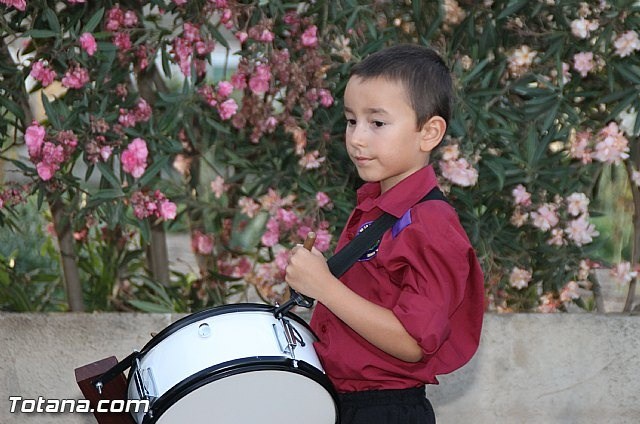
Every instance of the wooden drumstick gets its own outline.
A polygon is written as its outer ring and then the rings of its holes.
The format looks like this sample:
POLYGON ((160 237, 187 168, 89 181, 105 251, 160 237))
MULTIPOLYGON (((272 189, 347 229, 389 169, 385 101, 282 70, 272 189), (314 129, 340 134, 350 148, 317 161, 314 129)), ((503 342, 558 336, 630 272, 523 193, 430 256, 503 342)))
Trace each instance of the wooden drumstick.
MULTIPOLYGON (((308 297, 297 293, 294 289, 290 288, 290 297, 286 300, 284 304, 275 308, 274 312, 274 316, 279 319, 290 309, 294 306, 297 305, 309 308, 313 305, 314 299, 308 297)), ((309 251, 311 251, 316 239, 316 232, 309 232, 304 242, 303 247, 309 251)))
POLYGON ((303 247, 308 250, 311 251, 314 244, 316 240, 316 236, 317 236, 315 232, 309 232, 304 242, 303 247))

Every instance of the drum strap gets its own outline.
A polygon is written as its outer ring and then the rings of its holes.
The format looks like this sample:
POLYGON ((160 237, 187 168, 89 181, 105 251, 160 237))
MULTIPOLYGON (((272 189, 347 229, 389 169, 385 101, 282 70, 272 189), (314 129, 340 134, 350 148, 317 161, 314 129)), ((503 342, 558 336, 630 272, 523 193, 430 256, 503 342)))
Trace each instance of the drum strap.
MULTIPOLYGON (((388 213, 385 213, 354 238, 343 248, 326 261, 332 274, 337 278, 344 274, 362 255, 381 239, 382 235, 398 221, 398 218, 388 213)), ((447 201, 446 197, 438 187, 435 187, 417 203, 419 203, 430 200, 436 200, 447 201)))

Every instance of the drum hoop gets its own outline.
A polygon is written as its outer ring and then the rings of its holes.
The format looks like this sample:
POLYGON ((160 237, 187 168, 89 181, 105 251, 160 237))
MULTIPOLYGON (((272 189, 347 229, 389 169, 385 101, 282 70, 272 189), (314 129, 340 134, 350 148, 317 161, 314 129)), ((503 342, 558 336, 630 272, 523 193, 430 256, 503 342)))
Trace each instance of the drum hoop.
MULTIPOLYGON (((338 395, 327 376, 315 367, 299 359, 295 365, 293 359, 276 356, 257 356, 253 357, 236 359, 212 366, 198 372, 185 379, 168 390, 153 402, 149 411, 144 417, 141 424, 154 424, 175 403, 187 395, 205 385, 224 378, 248 372, 263 371, 279 371, 292 372, 310 378, 323 387, 330 395, 334 404, 336 420, 334 424, 339 424, 338 395)), ((134 365, 132 372, 136 370, 134 365)))
MULTIPOLYGON (((186 316, 174 322, 162 330, 148 341, 137 356, 141 357, 165 339, 182 328, 206 318, 229 313, 246 312, 267 312, 274 313, 275 307, 271 305, 252 303, 238 303, 218 306, 196 312, 186 316)), ((318 338, 311 328, 303 319, 292 312, 288 311, 285 316, 295 321, 304 327, 317 339, 318 338)))

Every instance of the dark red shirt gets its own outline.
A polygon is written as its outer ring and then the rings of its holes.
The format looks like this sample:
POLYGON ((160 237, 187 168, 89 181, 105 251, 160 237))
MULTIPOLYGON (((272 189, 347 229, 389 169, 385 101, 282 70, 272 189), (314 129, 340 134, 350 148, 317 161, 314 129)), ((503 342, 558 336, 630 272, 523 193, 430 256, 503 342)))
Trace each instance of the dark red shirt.
POLYGON ((337 252, 356 235, 362 226, 387 212, 401 219, 384 234, 376 250, 368 252, 339 279, 352 290, 368 300, 391 310, 409 333, 419 344, 424 354, 423 359, 416 363, 402 361, 376 348, 352 330, 322 304, 316 305, 310 325, 320 339, 314 346, 328 375, 339 392, 417 387, 426 383, 437 384, 436 376, 454 371, 469 361, 478 348, 484 308, 484 290, 483 275, 474 251, 454 209, 446 202, 438 200, 425 201, 416 205, 437 183, 434 169, 430 165, 411 175, 380 196, 379 183, 367 183, 358 190, 358 203, 339 238, 337 252))

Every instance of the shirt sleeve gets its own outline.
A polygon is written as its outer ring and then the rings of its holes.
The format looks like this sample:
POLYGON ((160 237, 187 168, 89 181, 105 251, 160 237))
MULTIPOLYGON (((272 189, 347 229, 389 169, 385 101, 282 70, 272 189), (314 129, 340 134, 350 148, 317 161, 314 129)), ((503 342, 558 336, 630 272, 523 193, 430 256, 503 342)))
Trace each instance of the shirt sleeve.
POLYGON ((451 336, 452 328, 451 317, 461 305, 464 299, 470 273, 469 254, 473 252, 466 235, 457 220, 452 209, 446 214, 449 205, 443 205, 436 208, 421 208, 412 216, 413 222, 397 236, 402 238, 396 241, 407 245, 403 255, 397 258, 397 269, 400 280, 401 292, 392 311, 411 336, 418 342, 426 359, 435 354, 451 336))

